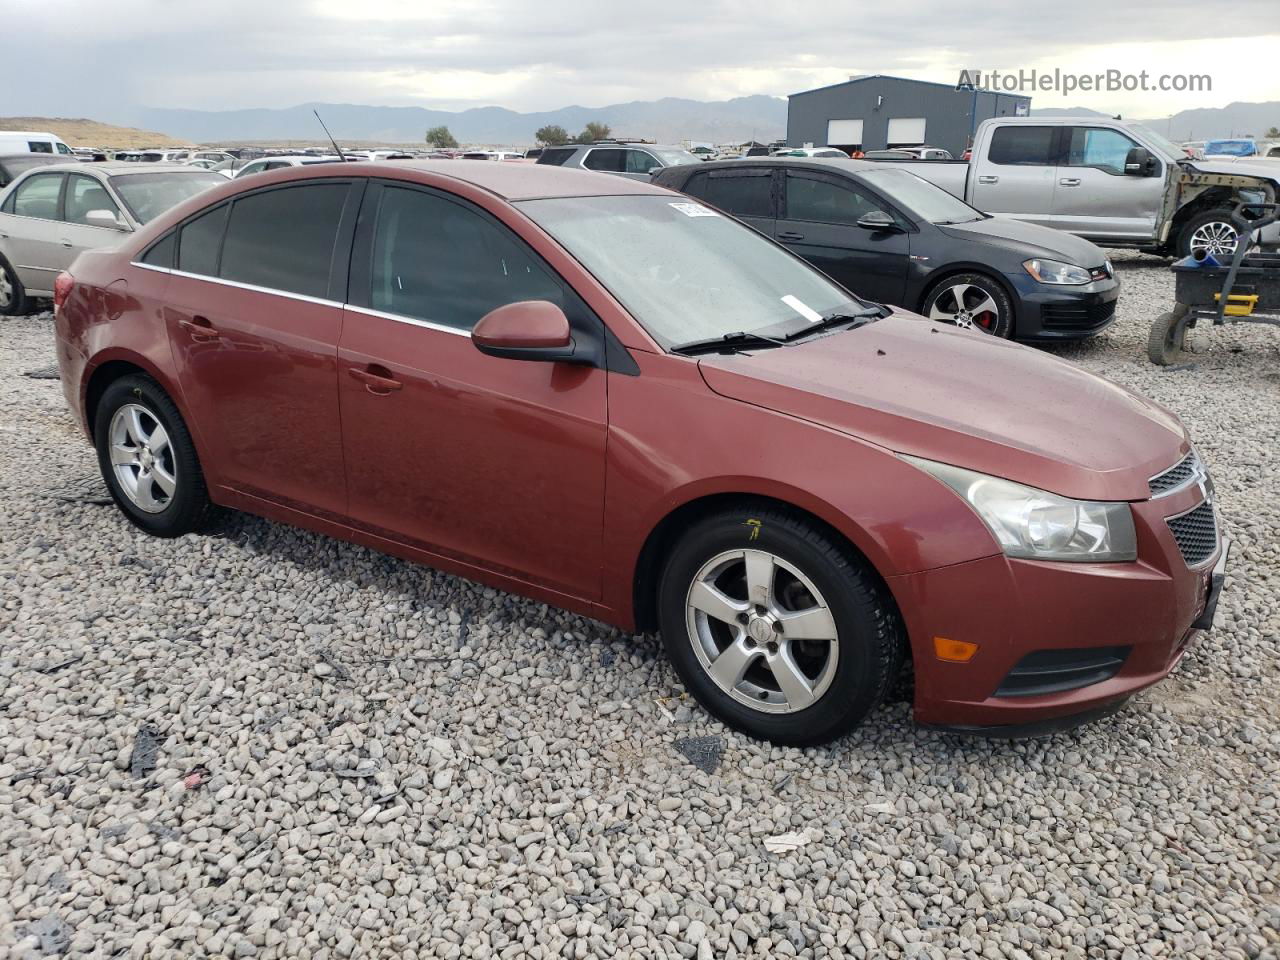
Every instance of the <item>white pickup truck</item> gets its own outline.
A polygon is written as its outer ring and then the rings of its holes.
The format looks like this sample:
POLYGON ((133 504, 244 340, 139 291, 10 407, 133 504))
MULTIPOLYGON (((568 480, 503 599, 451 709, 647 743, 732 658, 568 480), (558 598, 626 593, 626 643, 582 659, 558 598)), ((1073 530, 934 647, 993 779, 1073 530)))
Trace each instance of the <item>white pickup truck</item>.
MULTIPOLYGON (((1253 201, 1275 202, 1280 193, 1280 162, 1268 159, 1190 159, 1184 150, 1137 122, 1088 117, 994 118, 979 124, 969 162, 880 160, 901 164, 984 212, 1027 221, 1073 233, 1105 246, 1136 246, 1179 257, 1203 248, 1221 257, 1234 251, 1237 233, 1228 216, 1243 192, 1253 201)), ((1261 240, 1269 246, 1280 242, 1280 227, 1271 226, 1261 240)))

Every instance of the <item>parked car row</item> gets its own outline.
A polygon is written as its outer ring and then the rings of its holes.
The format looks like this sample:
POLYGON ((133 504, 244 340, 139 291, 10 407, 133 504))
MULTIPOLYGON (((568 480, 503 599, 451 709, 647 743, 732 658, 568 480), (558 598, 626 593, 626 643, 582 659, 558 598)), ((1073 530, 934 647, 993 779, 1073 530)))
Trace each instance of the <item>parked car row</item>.
MULTIPOLYGON (((653 184, 543 163, 293 165, 213 186, 103 249, 85 252, 54 282, 57 356, 66 400, 96 451, 103 477, 122 514, 143 531, 168 538, 196 530, 212 504, 241 509, 400 555, 635 631, 658 630, 686 689, 728 725, 783 744, 820 744, 853 729, 882 699, 909 657, 918 723, 1006 736, 1049 731, 1107 714, 1167 674, 1213 617, 1227 560, 1206 470, 1177 417, 1150 401, 1037 350, 862 299, 763 233, 694 198, 653 184)), ((990 219, 893 167, 795 158, 749 170, 740 162, 695 167, 715 203, 736 191, 756 197, 764 219, 835 237, 844 226, 893 245, 919 240, 943 252, 966 231, 982 240, 990 219)), ((39 188, 45 213, 98 208, 67 170, 39 188)), ((125 175, 104 183, 126 203, 125 175)), ((1068 240, 1057 257, 1087 249, 1068 240)))

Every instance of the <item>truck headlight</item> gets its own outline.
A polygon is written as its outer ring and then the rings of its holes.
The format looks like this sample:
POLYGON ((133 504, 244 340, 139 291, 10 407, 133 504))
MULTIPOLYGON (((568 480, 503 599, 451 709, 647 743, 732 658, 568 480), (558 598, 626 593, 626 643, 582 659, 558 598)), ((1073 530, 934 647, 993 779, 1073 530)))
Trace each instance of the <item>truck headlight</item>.
POLYGON ((1090 283, 1092 278, 1089 271, 1076 265, 1054 260, 1041 258, 1034 258, 1023 262, 1024 268, 1037 282, 1056 285, 1078 285, 1090 283))
POLYGON ((1130 507, 1127 502, 1098 502, 1074 500, 1000 478, 921 458, 904 456, 905 460, 927 472, 956 492, 974 511, 989 529, 1007 556, 1034 559, 1079 562, 1121 562, 1136 560, 1136 535, 1130 507))

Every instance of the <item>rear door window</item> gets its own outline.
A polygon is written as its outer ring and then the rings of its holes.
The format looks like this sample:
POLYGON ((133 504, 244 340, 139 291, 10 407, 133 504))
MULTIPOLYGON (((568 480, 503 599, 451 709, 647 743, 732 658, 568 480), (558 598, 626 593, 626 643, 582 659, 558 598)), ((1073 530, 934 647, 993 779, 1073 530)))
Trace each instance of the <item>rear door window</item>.
POLYGON ((559 148, 548 148, 544 149, 537 159, 537 163, 561 166, 570 159, 576 151, 576 147, 561 147, 559 148))
POLYGON ((709 204, 735 216, 765 218, 772 218, 772 170, 763 170, 726 173, 719 171, 710 171, 693 175, 684 192, 704 200, 709 204))
POLYGON ((232 205, 221 255, 219 274, 224 279, 285 292, 320 298, 327 295, 331 263, 342 211, 349 189, 348 182, 312 183, 269 190, 239 197, 232 205))
POLYGON ((1029 126, 1014 125, 998 127, 993 134, 988 154, 990 162, 1002 165, 1035 166, 1051 166, 1056 164, 1056 143, 1058 128, 1051 126, 1029 126))
POLYGON ((46 153, 51 154, 54 152, 52 143, 43 141, 30 141, 27 148, 34 153, 46 153))
POLYGON ((39 219, 56 220, 58 216, 58 202, 63 180, 63 174, 35 174, 19 184, 11 198, 12 202, 12 209, 8 211, 20 216, 39 219))
POLYGON ((642 150, 631 149, 622 152, 626 153, 625 172, 630 173, 648 174, 654 168, 662 168, 662 164, 659 160, 647 152, 642 150))
POLYGON ((507 228, 459 201, 424 191, 390 186, 383 190, 373 238, 369 306, 376 310, 468 331, 489 311, 506 304, 528 300, 547 300, 567 310, 566 287, 517 236, 507 228))
POLYGON ((177 268, 181 271, 204 276, 214 277, 218 275, 218 258, 222 242, 229 204, 224 204, 185 223, 181 230, 177 268))
POLYGON ((596 171, 622 173, 626 168, 626 151, 615 148, 598 148, 590 151, 583 162, 585 168, 596 171))

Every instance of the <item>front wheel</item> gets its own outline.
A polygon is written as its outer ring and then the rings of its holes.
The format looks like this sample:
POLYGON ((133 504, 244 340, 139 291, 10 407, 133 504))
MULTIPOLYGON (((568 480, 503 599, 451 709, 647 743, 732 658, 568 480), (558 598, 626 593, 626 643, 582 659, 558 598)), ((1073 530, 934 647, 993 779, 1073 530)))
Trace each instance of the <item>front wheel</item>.
POLYGON ((129 520, 144 531, 160 537, 176 537, 199 528, 209 508, 206 485, 192 439, 174 403, 155 381, 144 375, 128 375, 108 385, 95 412, 94 435, 101 473, 117 505, 129 520))
POLYGON ((27 301, 23 287, 14 270, 3 256, 0 256, 0 316, 21 316, 27 312, 27 301))
POLYGON ((1002 338, 1012 337, 1014 329, 1014 311, 1013 304, 1003 288, 990 278, 979 274, 963 274, 945 278, 931 289, 925 300, 922 311, 928 318, 953 324, 957 326, 974 329, 1002 338))
POLYGON ((659 617, 665 648, 687 689, 713 714, 737 730, 780 744, 802 746, 825 743, 853 730, 882 700, 902 661, 903 638, 896 611, 866 563, 821 526, 775 506, 742 507, 707 517, 690 528, 670 553, 659 588, 659 617))
POLYGON ((1185 257, 1200 252, 1211 254, 1221 262, 1225 263, 1234 255, 1239 237, 1238 230, 1232 222, 1230 208, 1218 208, 1198 213, 1186 222, 1179 233, 1178 247, 1180 256, 1185 257))

